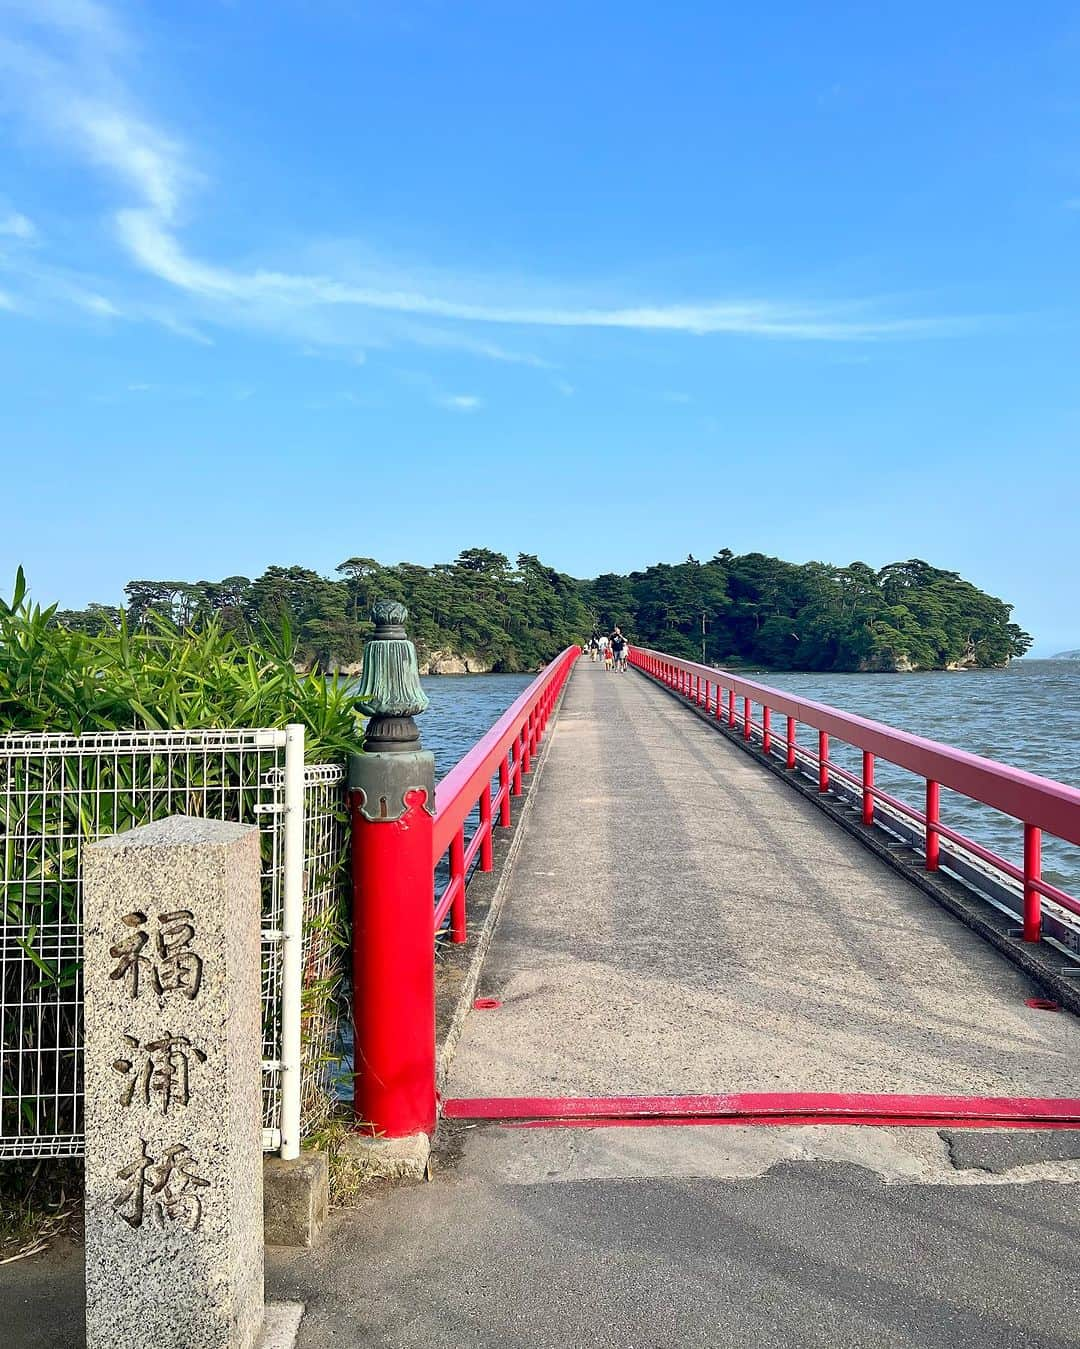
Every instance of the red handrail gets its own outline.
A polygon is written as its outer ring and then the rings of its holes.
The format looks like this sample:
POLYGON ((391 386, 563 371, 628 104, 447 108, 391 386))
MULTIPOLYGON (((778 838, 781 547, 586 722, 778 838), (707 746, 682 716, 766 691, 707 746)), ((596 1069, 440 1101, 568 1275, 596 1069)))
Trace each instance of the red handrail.
POLYGON ((432 865, 434 869, 449 851, 449 881, 435 901, 434 928, 437 933, 450 913, 452 941, 459 943, 466 940, 465 891, 470 867, 479 853, 481 871, 492 870, 492 837, 495 822, 504 827, 511 823, 511 798, 521 795, 523 773, 528 773, 561 690, 582 650, 572 645, 550 662, 473 748, 448 773, 436 788, 432 865), (470 813, 479 805, 480 822, 467 842, 464 831, 470 813), (492 782, 498 772, 498 788, 493 791, 492 782))
POLYGON ((946 839, 1023 885, 1023 917, 1025 941, 1038 941, 1041 936, 1041 896, 1080 916, 1080 901, 1041 879, 1041 835, 1043 830, 1068 843, 1080 844, 1080 789, 858 716, 716 668, 645 648, 632 647, 629 662, 735 728, 739 726, 746 741, 756 732, 760 747, 771 756, 781 748, 789 770, 796 767, 795 728, 800 721, 818 730, 819 753, 800 747, 797 755, 816 771, 821 792, 829 789, 830 772, 861 790, 863 823, 873 824, 875 802, 882 802, 922 827, 927 836, 926 869, 938 870, 938 840, 946 839), (1021 869, 959 833, 942 825, 938 816, 941 785, 1019 820, 1024 826, 1024 865, 1021 869), (926 779, 927 812, 920 812, 873 786, 876 757, 926 779), (839 767, 829 758, 829 736, 862 751, 862 778, 839 767), (771 728, 770 715, 776 711, 788 717, 788 736, 781 736, 771 728), (756 703, 762 708, 762 722, 754 722, 750 708, 756 703), (736 712, 736 699, 742 699, 742 713, 736 712))

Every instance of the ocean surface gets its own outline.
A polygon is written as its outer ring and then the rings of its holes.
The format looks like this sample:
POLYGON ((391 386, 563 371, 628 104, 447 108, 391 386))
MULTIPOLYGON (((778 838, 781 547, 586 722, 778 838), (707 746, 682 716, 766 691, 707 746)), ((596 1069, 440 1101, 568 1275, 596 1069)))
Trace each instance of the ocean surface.
POLYGON ((417 719, 424 747, 434 754, 437 782, 452 768, 535 678, 534 674, 490 674, 486 675, 446 675, 423 678, 422 684, 430 700, 430 708, 417 719))
MULTIPOLYGON (((1027 661, 1000 670, 898 674, 860 674, 748 673, 748 677, 1022 769, 1080 787, 1080 661, 1027 661)), ((435 752, 437 777, 442 778, 531 681, 533 675, 437 676, 423 681, 432 705, 419 721, 425 746, 435 752)), ((1017 865, 1022 857, 1022 829, 1018 823, 948 792, 942 792, 942 822, 967 833, 1017 865)), ((1080 848, 1044 839, 1044 876, 1071 893, 1080 895, 1080 848)), ((923 781, 879 762, 875 775, 878 786, 921 808, 923 801, 923 781)), ((858 771, 860 756, 834 743, 829 755, 852 771, 858 771)), ((800 737, 809 746, 814 742, 810 730, 803 730, 800 737)))

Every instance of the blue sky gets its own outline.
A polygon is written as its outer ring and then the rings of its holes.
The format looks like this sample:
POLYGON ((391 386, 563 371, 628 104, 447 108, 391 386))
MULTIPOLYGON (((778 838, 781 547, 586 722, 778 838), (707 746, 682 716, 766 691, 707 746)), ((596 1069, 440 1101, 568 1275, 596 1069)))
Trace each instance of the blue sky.
POLYGON ((296 561, 328 572, 353 553, 432 563, 473 545, 532 552, 578 576, 730 549, 874 565, 915 555, 957 570, 1011 602, 1043 653, 1080 643, 1076 535, 1080 509, 1080 11, 1068 4, 770 4, 288 0, 0 0, 0 464, 5 501, 0 580, 23 561, 39 600, 115 602, 130 577, 216 578, 296 561))

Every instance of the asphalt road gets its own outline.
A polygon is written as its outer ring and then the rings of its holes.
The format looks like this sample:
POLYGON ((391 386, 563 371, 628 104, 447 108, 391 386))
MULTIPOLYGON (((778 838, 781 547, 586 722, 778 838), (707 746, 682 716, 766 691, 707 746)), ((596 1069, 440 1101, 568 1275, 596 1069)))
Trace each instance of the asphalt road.
POLYGON ((788 1349, 817 1346, 823 1349, 1065 1349, 1080 1342, 1080 1186, 1066 1183, 886 1183, 872 1171, 849 1164, 785 1161, 755 1179, 611 1177, 516 1184, 492 1178, 470 1162, 471 1141, 455 1166, 428 1185, 382 1197, 364 1210, 336 1219, 315 1257, 274 1256, 272 1282, 277 1294, 309 1304, 299 1343, 307 1349, 363 1344, 385 1349, 604 1346, 613 1349, 788 1349))
MULTIPOLYGON (((267 1297, 306 1302, 300 1349, 436 1349, 594 1346, 615 1349, 817 1349, 1065 1349, 1080 1344, 1080 1162, 1061 1162, 1062 1152, 1080 1156, 1078 1136, 1014 1135, 1004 1151, 990 1133, 967 1136, 962 1171, 948 1172, 949 1143, 932 1130, 860 1131, 889 1137, 861 1143, 866 1166, 838 1162, 774 1160, 777 1150, 807 1157, 823 1147, 822 1130, 683 1130, 459 1131, 445 1138, 433 1182, 369 1196, 359 1208, 336 1214, 314 1252, 268 1251, 267 1297), (869 1164, 894 1154, 931 1155, 938 1149, 945 1162, 936 1179, 886 1181, 869 1164), (648 1169, 671 1172, 687 1147, 713 1175, 649 1176, 648 1169)), ((82 1349, 82 1253, 69 1248, 0 1269, 0 1343, 13 1349, 82 1349)))

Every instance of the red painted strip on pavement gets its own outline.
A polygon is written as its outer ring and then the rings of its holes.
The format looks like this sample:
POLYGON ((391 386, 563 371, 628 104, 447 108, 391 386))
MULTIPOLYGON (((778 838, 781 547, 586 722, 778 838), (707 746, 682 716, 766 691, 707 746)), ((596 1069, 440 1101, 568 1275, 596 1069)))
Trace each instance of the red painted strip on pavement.
POLYGON ((1078 1131, 1080 1120, 1073 1119, 957 1117, 943 1115, 927 1116, 864 1116, 821 1114, 788 1114, 769 1116, 620 1117, 560 1118, 489 1121, 502 1127, 513 1129, 646 1127, 770 1127, 816 1125, 823 1126, 933 1128, 991 1128, 1078 1131))
POLYGON ((449 1099, 443 1104, 443 1117, 450 1119, 566 1123, 715 1121, 746 1122, 764 1121, 797 1122, 914 1122, 1033 1123, 1080 1127, 1080 1098, 988 1097, 938 1096, 870 1093, 740 1093, 728 1095, 541 1098, 523 1097, 449 1099))

